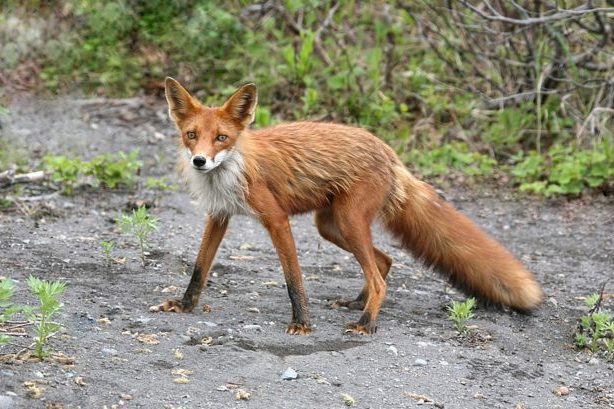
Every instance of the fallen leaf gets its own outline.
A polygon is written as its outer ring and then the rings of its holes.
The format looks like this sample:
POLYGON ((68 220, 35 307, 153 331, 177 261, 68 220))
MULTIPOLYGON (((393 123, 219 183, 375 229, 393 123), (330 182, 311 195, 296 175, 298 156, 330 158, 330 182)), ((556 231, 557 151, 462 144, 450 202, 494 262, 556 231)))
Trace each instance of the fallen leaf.
POLYGON ((173 293, 177 292, 178 288, 175 286, 171 286, 173 285, 166 287, 161 290, 162 293, 173 293))
POLYGON ((173 382, 179 384, 186 384, 190 383, 190 380, 188 378, 184 377, 181 377, 173 379, 173 382))
POLYGON ((136 337, 137 340, 142 343, 150 345, 155 345, 160 343, 159 339, 157 334, 141 334, 136 337))
POLYGON ((252 394, 243 389, 239 389, 236 391, 235 398, 237 400, 249 400, 252 394))
POLYGON ((27 394, 31 397, 36 399, 41 397, 46 388, 38 387, 36 381, 26 381, 22 383, 25 388, 26 388, 27 394))
POLYGON ((207 304, 204 304, 202 310, 205 313, 210 313, 212 310, 211 306, 207 304))
POLYGON ((230 258, 228 259, 240 261, 254 260, 257 257, 252 256, 242 255, 232 255, 228 257, 230 258))
POLYGON ((80 386, 86 386, 87 384, 81 376, 78 376, 74 378, 74 383, 80 386))
POLYGON ((173 369, 172 372, 173 375, 186 376, 193 374, 193 371, 191 370, 179 368, 175 369, 173 369))
POLYGON ((351 395, 344 393, 342 393, 341 396, 346 406, 351 407, 355 406, 356 405, 356 401, 351 395))
POLYGON ((102 317, 97 320, 98 323, 103 325, 107 325, 111 324, 111 323, 110 319, 106 317, 102 317))

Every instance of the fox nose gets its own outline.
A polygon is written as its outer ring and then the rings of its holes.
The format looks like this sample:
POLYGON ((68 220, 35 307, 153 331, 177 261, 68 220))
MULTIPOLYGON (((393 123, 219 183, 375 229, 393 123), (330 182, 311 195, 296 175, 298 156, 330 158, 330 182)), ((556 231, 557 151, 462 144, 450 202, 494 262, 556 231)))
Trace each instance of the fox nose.
POLYGON ((192 162, 195 167, 201 167, 205 165, 206 163, 206 158, 203 156, 197 155, 199 156, 195 156, 192 158, 192 162))

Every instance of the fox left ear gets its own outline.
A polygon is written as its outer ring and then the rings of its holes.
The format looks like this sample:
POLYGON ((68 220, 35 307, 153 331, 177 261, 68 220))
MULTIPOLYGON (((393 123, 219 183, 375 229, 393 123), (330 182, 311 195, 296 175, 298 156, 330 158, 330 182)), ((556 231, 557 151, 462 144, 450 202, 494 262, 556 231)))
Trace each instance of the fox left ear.
POLYGON ((240 88, 226 101, 222 107, 222 109, 228 113, 232 118, 246 127, 254 121, 257 103, 257 89, 254 83, 250 83, 244 85, 240 88))

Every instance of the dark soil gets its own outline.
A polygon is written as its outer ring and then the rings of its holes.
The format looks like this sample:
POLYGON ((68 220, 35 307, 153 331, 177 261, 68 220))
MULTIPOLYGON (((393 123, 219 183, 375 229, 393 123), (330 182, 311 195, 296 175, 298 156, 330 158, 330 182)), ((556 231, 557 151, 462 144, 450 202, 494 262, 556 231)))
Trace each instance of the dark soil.
MULTIPOLYGON (((485 306, 477 307, 474 335, 460 338, 444 310, 451 300, 465 298, 400 250, 376 228, 376 240, 395 260, 376 335, 368 337, 343 334, 343 325, 358 318, 359 312, 330 308, 333 299, 356 296, 363 284, 360 268, 351 256, 319 238, 310 215, 295 218, 292 224, 310 300, 314 333, 300 338, 283 333, 290 318, 290 305, 275 252, 264 229, 253 218, 233 218, 202 300, 213 309, 186 314, 152 313, 148 307, 180 294, 187 284, 205 220, 183 190, 158 193, 141 187, 120 191, 79 188, 74 196, 62 196, 45 187, 24 187, 21 196, 45 196, 0 213, 0 275, 15 280, 17 302, 34 303, 24 280, 30 275, 68 283, 59 320, 65 327, 50 341, 54 350, 75 358, 74 366, 53 362, 7 362, 0 364, 0 408, 101 408, 105 407, 174 408, 345 408, 344 393, 355 399, 357 408, 398 408, 432 404, 447 408, 614 408, 614 364, 575 349, 572 341, 578 317, 587 312, 582 299, 614 276, 614 202, 607 198, 542 201, 516 197, 508 192, 447 191, 447 197, 523 260, 542 284, 548 299, 531 316, 485 306), (160 228, 151 240, 148 267, 141 267, 136 244, 117 229, 114 219, 139 199, 153 202, 152 213, 160 219, 160 228), (100 244, 103 239, 117 241, 113 256, 126 262, 107 265, 100 244), (45 389, 39 398, 32 397, 23 384, 28 380, 45 389), (281 380, 282 373, 290 366, 299 374, 295 380, 281 380), (552 391, 565 385, 570 394, 559 397, 552 391), (251 394, 247 400, 236 400, 239 388, 251 394)), ((144 176, 166 176, 177 182, 174 166, 176 140, 161 101, 131 100, 57 100, 44 102, 27 99, 14 102, 3 125, 4 142, 23 147, 33 168, 45 153, 66 154, 87 158, 103 153, 140 149, 144 176)), ((15 353, 19 348, 9 344, 1 353, 15 353)), ((22 337, 14 342, 26 346, 32 341, 22 337)))

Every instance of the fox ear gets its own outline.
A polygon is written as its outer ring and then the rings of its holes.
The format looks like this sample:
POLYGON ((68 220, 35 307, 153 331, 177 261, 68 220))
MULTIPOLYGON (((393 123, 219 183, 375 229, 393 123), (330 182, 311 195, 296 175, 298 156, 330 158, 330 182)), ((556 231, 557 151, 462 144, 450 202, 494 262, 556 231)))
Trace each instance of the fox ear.
POLYGON ((185 118, 187 116, 196 108, 197 104, 187 90, 176 80, 170 77, 166 77, 165 82, 165 94, 169 109, 169 116, 175 121, 185 118))
POLYGON ((224 104, 221 108, 225 111, 235 120, 245 126, 247 126, 254 121, 257 103, 257 89, 254 83, 250 83, 244 85, 235 92, 224 104))

